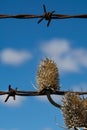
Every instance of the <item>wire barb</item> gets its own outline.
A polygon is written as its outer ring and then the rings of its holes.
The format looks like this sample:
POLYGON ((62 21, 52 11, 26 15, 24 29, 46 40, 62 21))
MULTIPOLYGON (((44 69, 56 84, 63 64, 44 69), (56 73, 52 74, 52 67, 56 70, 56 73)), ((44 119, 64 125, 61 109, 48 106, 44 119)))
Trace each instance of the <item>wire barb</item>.
POLYGON ((47 26, 47 28, 50 24, 52 16, 55 11, 47 12, 46 10, 46 6, 44 4, 43 7, 44 12, 43 17, 38 21, 38 25, 41 21, 42 23, 42 19, 43 21, 44 19, 48 21, 47 26))
POLYGON ((9 93, 5 100, 6 103, 11 95, 15 101, 15 97, 17 89, 18 88, 13 89, 12 90, 11 85, 9 85, 8 88, 9 93))

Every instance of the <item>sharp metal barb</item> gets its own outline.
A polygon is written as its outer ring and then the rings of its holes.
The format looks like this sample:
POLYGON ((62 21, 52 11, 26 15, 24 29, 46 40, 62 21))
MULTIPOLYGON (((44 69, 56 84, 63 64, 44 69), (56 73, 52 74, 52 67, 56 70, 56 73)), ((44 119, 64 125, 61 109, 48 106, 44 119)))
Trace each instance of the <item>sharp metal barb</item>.
POLYGON ((15 101, 15 97, 17 89, 18 88, 12 89, 10 84, 8 87, 8 92, 9 92, 5 100, 6 103, 11 95, 15 101))
POLYGON ((43 4, 44 13, 48 13, 46 11, 46 6, 44 5, 43 4))
POLYGON ((47 25, 47 27, 50 25, 51 19, 49 19, 47 25))
POLYGON ((41 18, 38 22, 38 25, 41 21, 42 23, 42 21, 44 18, 45 17, 41 18))
POLYGON ((48 21, 47 26, 47 28, 50 24, 52 17, 52 16, 55 11, 54 10, 50 12, 47 12, 46 10, 46 6, 44 4, 43 7, 44 11, 43 18, 42 18, 37 22, 40 23, 43 19, 44 21, 44 19, 48 21))
POLYGON ((7 102, 10 96, 9 97, 9 93, 5 100, 5 102, 7 102))

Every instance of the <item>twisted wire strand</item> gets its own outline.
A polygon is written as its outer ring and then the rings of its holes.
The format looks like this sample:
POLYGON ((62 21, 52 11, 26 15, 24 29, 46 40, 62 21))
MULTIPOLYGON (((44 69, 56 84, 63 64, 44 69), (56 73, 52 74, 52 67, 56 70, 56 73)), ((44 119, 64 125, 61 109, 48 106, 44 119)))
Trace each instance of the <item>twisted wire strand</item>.
MULTIPOLYGON (((29 19, 40 18, 44 17, 45 19, 45 15, 39 15, 25 14, 12 15, 4 14, 0 14, 0 19, 9 18, 23 19, 29 19)), ((56 14, 52 14, 51 19, 62 19, 75 18, 87 18, 87 14, 75 15, 70 15, 56 14)), ((50 12, 49 11, 49 13, 50 13, 50 12)))
MULTIPOLYGON (((42 96, 46 95, 46 93, 42 93, 37 91, 21 91, 13 89, 14 92, 15 90, 15 95, 22 96, 42 96)), ((76 91, 72 92, 74 91, 57 91, 49 93, 52 95, 53 94, 62 96, 66 94, 64 93, 70 92, 75 93, 79 95, 87 95, 87 92, 82 92, 76 91)), ((9 91, 0 91, 0 96, 3 95, 9 94, 11 92, 9 91)))
POLYGON ((28 19, 35 18, 41 18, 43 16, 41 15, 37 15, 25 14, 12 15, 0 14, 0 19, 9 18, 24 19, 28 19))
MULTIPOLYGON (((43 92, 35 91, 18 91, 17 88, 13 89, 10 84, 8 87, 8 91, 0 91, 0 96, 3 95, 7 95, 6 99, 5 100, 6 103, 11 96, 12 96, 14 100, 16 99, 16 95, 19 96, 42 96, 46 95, 47 97, 47 98, 52 105, 60 109, 61 109, 61 105, 57 103, 52 99, 51 95, 53 94, 62 96, 66 93, 71 91, 56 91, 54 92, 47 90, 43 92)), ((84 95, 85 94, 86 96, 87 92, 71 92, 73 93, 77 93, 79 95, 84 95)))
POLYGON ((75 15, 70 15, 58 14, 54 14, 55 12, 55 10, 49 12, 46 10, 46 6, 44 4, 43 7, 43 12, 44 10, 43 15, 39 15, 25 14, 12 15, 0 14, 0 19, 12 18, 21 19, 30 19, 39 18, 38 23, 37 21, 38 24, 42 22, 44 19, 48 21, 47 24, 47 28, 50 24, 52 19, 63 19, 76 18, 87 18, 87 14, 75 15))

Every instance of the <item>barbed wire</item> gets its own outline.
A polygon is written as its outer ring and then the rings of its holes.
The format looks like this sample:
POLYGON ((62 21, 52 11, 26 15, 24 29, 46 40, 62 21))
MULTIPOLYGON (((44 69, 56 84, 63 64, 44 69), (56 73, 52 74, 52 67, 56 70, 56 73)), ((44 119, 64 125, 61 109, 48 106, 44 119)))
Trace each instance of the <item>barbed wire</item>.
MULTIPOLYGON (((15 101, 15 96, 42 96, 47 95, 47 91, 49 90, 37 91, 22 91, 18 90, 18 88, 13 89, 11 86, 10 84, 8 87, 8 91, 0 91, 0 96, 3 95, 7 95, 6 99, 5 100, 6 103, 10 96, 11 97, 12 96, 15 101)), ((50 92, 50 95, 58 95, 63 96, 65 93, 70 92, 75 93, 79 95, 86 95, 87 93, 87 92, 71 91, 54 91, 56 92, 52 91, 48 91, 50 92)))
MULTIPOLYGON (((38 23, 38 24, 42 22, 44 19, 48 21, 47 23, 47 27, 49 26, 52 19, 62 19, 77 18, 85 18, 83 19, 87 18, 87 14, 73 15, 56 14, 54 14, 55 12, 55 10, 48 12, 47 13, 46 7, 44 4, 43 7, 44 13, 42 15, 28 14, 22 14, 12 15, 0 14, 0 19, 12 18, 19 19, 32 19, 39 18, 38 23)), ((0 96, 2 95, 6 95, 7 93, 7 96, 5 100, 6 103, 11 95, 15 101, 15 97, 16 95, 19 96, 38 96, 47 95, 48 100, 55 106, 60 108, 61 106, 53 101, 54 100, 50 97, 48 96, 51 95, 53 94, 62 96, 67 92, 71 92, 69 91, 56 91, 54 92, 50 91, 49 95, 48 94, 47 90, 41 91, 42 92, 36 91, 19 91, 16 87, 14 90, 11 86, 10 84, 8 87, 8 91, 0 91, 0 96)), ((87 94, 87 92, 74 92, 72 93, 77 93, 78 95, 82 95, 87 94)))
MULTIPOLYGON (((10 97, 13 97, 14 101, 16 98, 16 96, 42 96, 46 95, 50 103, 56 107, 60 109, 61 109, 62 106, 54 101, 51 96, 51 95, 55 94, 53 95, 58 95, 62 96, 66 94, 64 93, 70 92, 75 93, 79 95, 87 95, 87 92, 71 91, 52 91, 48 90, 38 91, 22 91, 18 90, 18 88, 13 89, 10 84, 8 87, 8 91, 0 91, 0 96, 3 95, 7 95, 6 99, 5 100, 6 103, 8 101, 10 97)), ((26 14, 24 14, 10 15, 4 14, 0 14, 0 19, 12 18, 19 19, 32 19, 39 18, 38 22, 37 22, 38 24, 42 22, 44 19, 49 22, 47 22, 47 27, 49 26, 52 19, 63 19, 78 18, 85 18, 83 19, 87 18, 87 14, 73 15, 56 14, 54 14, 55 12, 54 10, 50 12, 47 12, 46 7, 47 6, 43 5, 43 9, 44 11, 43 15, 26 14)), ((59 127, 66 129, 68 129, 61 126, 59 127)), ((78 130, 75 126, 74 130, 78 130)), ((58 122, 57 125, 59 126, 58 122)))
POLYGON ((49 26, 52 19, 63 19, 76 18, 85 18, 83 19, 87 18, 87 14, 74 15, 70 15, 58 14, 54 14, 55 12, 55 10, 48 12, 47 13, 46 7, 44 4, 43 7, 44 13, 42 15, 28 14, 22 14, 12 15, 0 14, 0 19, 12 18, 19 19, 32 19, 39 18, 39 19, 37 23, 40 24, 38 23, 43 22, 41 21, 45 19, 47 22, 48 20, 47 24, 47 28, 49 26))

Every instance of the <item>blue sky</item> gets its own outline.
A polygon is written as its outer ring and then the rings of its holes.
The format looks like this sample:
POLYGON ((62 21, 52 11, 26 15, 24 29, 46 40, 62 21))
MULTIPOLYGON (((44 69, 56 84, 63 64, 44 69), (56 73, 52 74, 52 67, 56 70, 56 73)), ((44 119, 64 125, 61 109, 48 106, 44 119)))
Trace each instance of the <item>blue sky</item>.
MULTIPOLYGON (((38 19, 21 19, 23 20, 17 19, 0 19, 0 90, 7 90, 8 85, 11 84, 13 88, 18 87, 19 90, 28 90, 37 91, 33 88, 32 83, 36 86, 37 85, 36 80, 36 76, 38 65, 41 60, 46 57, 52 58, 57 64, 59 69, 61 90, 80 90, 87 91, 87 59, 86 61, 87 55, 87 19, 79 19, 53 20, 48 28, 46 26, 46 21, 44 20, 39 24, 37 24, 38 19)), ((35 130, 58 130, 63 129, 56 125, 55 118, 56 116, 57 121, 60 125, 64 126, 63 118, 60 110, 51 105, 46 98, 38 97, 17 97, 15 102, 10 98, 8 102, 4 103, 5 96, 0 96, 0 130, 30 130, 28 129, 35 130)), ((67 1, 57 0, 53 1, 47 0, 13 0, 15 1, 9 0, 0 0, 0 14, 8 14, 12 15, 21 14, 43 14, 43 4, 47 5, 46 6, 48 11, 55 10, 57 14, 69 14, 71 15, 76 14, 87 14, 87 0, 65 0, 67 1)), ((60 97, 54 95, 54 99, 58 102, 60 102, 60 97)))

